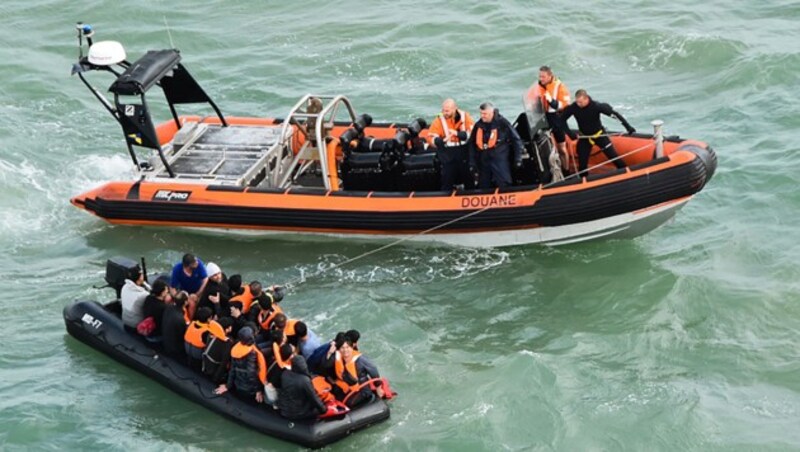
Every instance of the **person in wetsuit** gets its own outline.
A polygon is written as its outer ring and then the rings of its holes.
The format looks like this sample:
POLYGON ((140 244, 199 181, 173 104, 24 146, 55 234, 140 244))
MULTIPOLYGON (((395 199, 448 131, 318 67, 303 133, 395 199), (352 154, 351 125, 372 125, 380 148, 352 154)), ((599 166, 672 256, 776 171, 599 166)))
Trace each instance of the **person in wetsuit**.
POLYGON ((628 133, 633 134, 635 130, 620 113, 616 112, 609 104, 594 101, 585 90, 581 89, 576 92, 576 100, 562 111, 561 118, 571 139, 578 139, 577 146, 579 165, 579 173, 584 173, 587 168, 592 146, 596 145, 601 149, 608 159, 612 159, 617 168, 625 168, 625 162, 619 158, 613 145, 607 135, 600 118, 601 114, 615 118, 624 126, 628 133), (579 138, 575 132, 571 130, 567 124, 567 119, 575 117, 581 137, 579 138))

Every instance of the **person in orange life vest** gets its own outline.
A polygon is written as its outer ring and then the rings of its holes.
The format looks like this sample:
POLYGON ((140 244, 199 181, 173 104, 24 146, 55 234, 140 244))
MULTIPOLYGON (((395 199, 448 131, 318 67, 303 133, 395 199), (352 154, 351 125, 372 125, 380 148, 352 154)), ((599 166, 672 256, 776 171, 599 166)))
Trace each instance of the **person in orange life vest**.
POLYGON ((181 292, 172 298, 172 303, 167 304, 163 313, 161 325, 162 330, 162 343, 165 354, 178 359, 184 362, 186 361, 185 348, 185 334, 187 326, 184 309, 188 299, 186 292, 181 292))
POLYGON ((266 382, 267 367, 263 356, 254 345, 254 331, 249 327, 243 327, 239 332, 238 337, 239 341, 234 346, 231 351, 231 368, 229 372, 227 383, 219 386, 214 393, 220 395, 232 390, 239 396, 245 400, 260 403, 264 402, 264 386, 266 382))
POLYGON ((290 344, 286 343, 279 346, 276 342, 272 347, 273 352, 272 354, 273 358, 271 361, 267 360, 267 366, 268 370, 267 377, 267 382, 271 384, 277 389, 281 389, 281 374, 290 367, 291 358, 295 355, 294 349, 290 344), (279 359, 274 359, 275 356, 279 359))
POLYGON ((569 105, 571 101, 568 88, 554 75, 552 69, 548 66, 541 66, 539 69, 539 78, 537 83, 528 90, 527 97, 531 99, 539 98, 547 120, 557 144, 558 150, 563 156, 566 156, 566 150, 565 129, 564 124, 558 114, 560 112, 569 105))
POLYGON ((275 329, 280 330, 285 332, 286 327, 288 322, 288 319, 285 314, 279 313, 274 316, 271 326, 271 329, 275 329))
POLYGON ((271 330, 271 340, 269 344, 260 344, 260 348, 267 364, 267 393, 270 399, 268 403, 275 403, 276 392, 281 386, 281 374, 290 367, 290 361, 294 353, 294 349, 291 345, 287 343, 284 334, 279 330, 271 330))
POLYGON ((572 139, 578 139, 577 134, 568 128, 567 121, 570 117, 575 117, 580 132, 582 136, 577 143, 579 170, 582 174, 587 168, 592 146, 596 145, 601 149, 608 159, 614 159, 613 162, 617 168, 625 168, 625 162, 619 158, 611 141, 606 135, 606 131, 601 122, 600 115, 603 114, 618 119, 630 135, 636 131, 620 113, 616 112, 609 104, 594 101, 585 90, 581 89, 576 92, 576 101, 561 112, 561 117, 568 133, 572 139))
POLYGON ((222 330, 222 335, 212 333, 202 357, 202 372, 210 378, 213 383, 220 384, 227 381, 228 368, 230 367, 231 351, 233 344, 230 338, 232 333, 232 326, 233 322, 230 317, 222 317, 216 321, 222 330))
POLYGON ((170 286, 173 288, 171 295, 175 295, 176 291, 183 290, 189 294, 188 307, 190 318, 193 317, 200 296, 203 292, 208 281, 208 277, 204 263, 199 259, 190 253, 186 253, 181 260, 173 267, 170 286))
POLYGON ((313 419, 326 412, 327 408, 318 395, 312 381, 312 377, 308 370, 305 358, 300 355, 292 357, 290 369, 283 372, 281 376, 281 387, 278 392, 279 396, 277 404, 280 414, 284 417, 291 420, 313 419))
POLYGON ((453 190, 455 186, 464 184, 466 188, 472 188, 473 183, 469 170, 467 150, 467 144, 474 122, 468 112, 458 109, 456 102, 452 99, 447 99, 443 102, 441 112, 432 122, 428 132, 429 144, 436 149, 438 159, 441 164, 441 190, 453 190))
POLYGON ((210 322, 213 314, 210 308, 204 307, 198 309, 196 313, 195 320, 188 325, 184 336, 185 348, 189 366, 196 370, 200 370, 202 363, 202 356, 208 341, 210 322))
POLYGON ((361 356, 360 352, 354 350, 352 342, 349 338, 345 337, 344 341, 332 355, 331 359, 335 375, 334 386, 332 390, 337 399, 343 401, 347 399, 347 405, 351 408, 370 401, 375 398, 368 386, 359 388, 360 379, 358 373, 357 362, 361 356), (354 391, 360 391, 355 395, 349 395, 354 391))
POLYGON ((269 341, 269 334, 272 321, 276 312, 273 308, 273 297, 271 293, 265 291, 258 297, 252 305, 249 314, 246 316, 248 320, 254 323, 258 326, 258 332, 256 336, 256 343, 260 345, 261 343, 269 341))
MULTIPOLYGON (((300 320, 287 318, 283 331, 287 338, 287 342, 297 349, 298 345, 299 337, 297 329, 297 325, 302 323, 300 320)), ((306 332, 304 330, 304 335, 306 332)))
POLYGON ((473 128, 469 141, 469 152, 471 172, 475 173, 477 168, 479 175, 479 188, 506 187, 512 184, 509 151, 513 152, 514 166, 521 169, 523 144, 518 134, 506 118, 502 117, 491 102, 486 102, 480 105, 480 119, 473 128))
POLYGON ((261 283, 257 281, 253 281, 248 285, 243 287, 244 289, 242 294, 232 297, 229 301, 240 301, 243 307, 242 311, 244 314, 248 314, 254 301, 263 293, 263 288, 261 283))
MULTIPOLYGON (((358 343, 360 339, 360 333, 358 330, 352 329, 345 333, 345 336, 350 339, 353 345, 353 349, 361 354, 359 358, 356 362, 356 367, 360 383, 369 379, 376 378, 380 378, 380 375, 376 365, 359 349, 358 343)), ((379 387, 377 391, 379 397, 384 397, 383 389, 379 387)))
POLYGON ((273 285, 264 290, 260 296, 255 300, 259 302, 253 304, 248 315, 249 319, 261 325, 262 329, 269 329, 275 315, 284 312, 279 304, 285 296, 285 288, 273 285), (265 314, 263 311, 267 311, 265 314))

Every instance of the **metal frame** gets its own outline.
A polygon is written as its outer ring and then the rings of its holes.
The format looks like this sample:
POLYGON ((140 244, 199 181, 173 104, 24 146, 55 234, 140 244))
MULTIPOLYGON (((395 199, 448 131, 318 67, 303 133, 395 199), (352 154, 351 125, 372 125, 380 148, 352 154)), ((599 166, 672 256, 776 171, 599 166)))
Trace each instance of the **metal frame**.
MULTIPOLYGON (((284 121, 282 135, 288 147, 288 137, 284 137, 296 117, 308 119, 316 118, 314 134, 316 141, 317 159, 320 163, 324 186, 330 191, 331 187, 328 170, 327 148, 323 134, 323 128, 326 123, 332 123, 339 112, 340 106, 344 105, 352 121, 356 121, 356 115, 351 103, 345 95, 322 95, 306 94, 290 111, 284 121), (298 112, 302 107, 307 106, 310 98, 316 98, 323 102, 323 109, 318 113, 310 113, 298 112), (325 101, 328 101, 326 106, 325 101)), ((279 172, 273 173, 273 182, 278 187, 287 188, 292 178, 304 173, 311 165, 308 161, 301 166, 297 173, 293 173, 302 159, 314 159, 314 149, 310 149, 312 140, 307 140, 294 157, 288 167, 279 172), (278 178, 282 172, 282 178, 278 178)))

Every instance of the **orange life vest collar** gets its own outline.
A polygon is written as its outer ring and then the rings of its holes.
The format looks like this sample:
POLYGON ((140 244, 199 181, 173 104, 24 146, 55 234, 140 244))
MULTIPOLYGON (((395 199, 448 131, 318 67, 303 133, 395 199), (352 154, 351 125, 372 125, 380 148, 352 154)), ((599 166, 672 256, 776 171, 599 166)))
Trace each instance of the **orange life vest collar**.
POLYGON ((492 128, 488 140, 484 140, 484 129, 478 126, 476 133, 476 144, 479 151, 483 151, 492 149, 496 147, 498 138, 498 132, 497 128, 492 128))

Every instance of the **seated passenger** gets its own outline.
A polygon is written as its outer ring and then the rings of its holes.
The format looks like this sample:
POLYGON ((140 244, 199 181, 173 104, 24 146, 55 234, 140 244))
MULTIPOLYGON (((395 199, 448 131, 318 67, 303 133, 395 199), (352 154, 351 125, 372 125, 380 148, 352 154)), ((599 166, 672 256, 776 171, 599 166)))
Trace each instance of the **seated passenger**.
POLYGON ((261 283, 257 281, 252 281, 249 285, 243 286, 244 291, 239 295, 232 297, 230 301, 240 301, 242 304, 242 311, 244 314, 248 314, 254 301, 262 294, 263 290, 261 283))
POLYGON ((185 353, 185 342, 184 338, 186 330, 186 324, 183 310, 188 299, 188 294, 181 292, 173 298, 173 302, 166 306, 163 314, 161 332, 163 340, 164 353, 185 363, 186 356, 185 353))
POLYGON ((231 351, 233 344, 229 336, 231 334, 233 322, 230 317, 222 317, 217 322, 221 330, 221 334, 213 328, 209 330, 212 334, 202 356, 202 372, 212 380, 216 384, 221 384, 227 382, 228 369, 230 365, 231 351))
MULTIPOLYGON (((261 333, 264 334, 269 331, 272 319, 276 311, 273 308, 273 297, 271 293, 265 292, 257 299, 257 303, 252 306, 248 317, 260 326, 261 333)), ((263 338, 262 341, 267 339, 263 338)))
POLYGON ((332 368, 334 377, 334 383, 333 392, 337 399, 346 403, 347 407, 354 407, 372 400, 373 396, 369 388, 360 384, 359 376, 356 364, 360 357, 360 353, 354 350, 352 342, 350 338, 345 337, 341 344, 333 344, 338 346, 336 350, 328 354, 327 368, 332 368))
POLYGON ((316 392, 304 358, 299 355, 292 358, 290 370, 284 371, 281 376, 281 387, 278 392, 279 396, 277 404, 281 415, 286 418, 291 420, 314 419, 328 410, 316 392))
POLYGON ((303 355, 307 362, 316 349, 322 345, 319 339, 313 331, 309 329, 305 323, 301 321, 297 321, 294 328, 297 339, 297 348, 299 354, 303 355))
POLYGON ((242 286, 242 278, 240 274, 234 274, 228 278, 227 283, 232 297, 242 294, 244 290, 242 286))
POLYGON ((139 323, 144 319, 143 310, 144 301, 150 291, 150 287, 145 281, 145 277, 138 265, 132 270, 131 279, 126 279, 121 291, 120 299, 122 308, 122 313, 121 317, 124 325, 129 328, 135 330, 139 323))
POLYGON ((218 265, 212 262, 206 266, 208 277, 208 282, 198 302, 197 307, 207 307, 211 309, 217 317, 229 316, 229 309, 228 305, 229 301, 232 296, 227 280, 218 265))
MULTIPOLYGON (((358 344, 360 337, 359 331, 352 329, 345 333, 345 336, 351 340, 354 350, 361 354, 356 362, 356 366, 359 378, 362 383, 368 379, 381 378, 377 368, 369 358, 360 351, 358 344)), ((379 388, 377 392, 379 397, 383 397, 382 390, 379 388)))
POLYGON ((161 340, 162 323, 163 315, 167 305, 172 300, 167 283, 160 279, 153 283, 150 295, 145 298, 143 306, 143 314, 144 318, 143 323, 147 321, 151 317, 152 326, 143 329, 137 326, 137 331, 143 332, 146 337, 150 337, 157 342, 161 340))
POLYGON ((271 329, 275 329, 283 331, 286 329, 287 323, 289 320, 286 315, 282 313, 279 313, 275 315, 270 327, 271 329))
POLYGON ((241 301, 236 301, 232 300, 229 304, 230 312, 230 316, 233 322, 232 329, 232 337, 238 337, 238 333, 244 326, 247 321, 246 317, 242 313, 242 305, 241 301))
POLYGON ((196 370, 200 370, 202 365, 202 356, 208 342, 209 330, 210 326, 209 323, 213 314, 210 308, 204 307, 198 309, 194 320, 188 326, 184 335, 185 345, 185 349, 189 366, 196 370))
POLYGON ((216 394, 222 394, 233 389, 237 395, 245 400, 261 403, 264 401, 264 386, 266 382, 266 365, 263 355, 256 348, 254 344, 255 337, 254 332, 250 327, 243 327, 239 332, 238 336, 239 342, 231 349, 231 367, 228 377, 227 384, 220 385, 215 391, 216 394))
POLYGON ((189 252, 183 256, 182 260, 173 267, 170 284, 174 291, 182 290, 187 292, 189 296, 187 307, 189 319, 193 318, 199 298, 206 286, 208 279, 206 268, 202 261, 189 252))
POLYGON ((268 361, 267 382, 272 384, 275 388, 280 389, 281 385, 281 381, 280 376, 284 370, 289 369, 292 357, 295 356, 294 349, 291 345, 286 343, 279 345, 277 343, 273 343, 271 355, 272 359, 268 361))
POLYGON ((267 402, 277 409, 275 405, 279 397, 278 391, 282 387, 282 382, 281 378, 282 374, 291 369, 291 360, 294 355, 294 350, 291 345, 285 342, 279 346, 277 342, 273 342, 270 352, 267 354, 270 358, 265 357, 268 363, 267 378, 267 383, 264 387, 268 397, 267 402))

